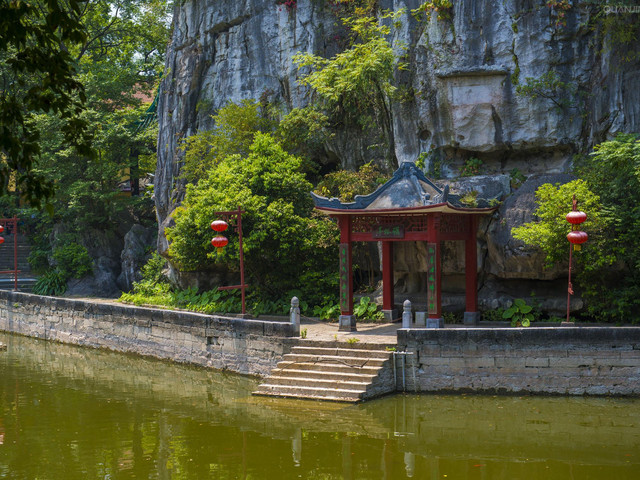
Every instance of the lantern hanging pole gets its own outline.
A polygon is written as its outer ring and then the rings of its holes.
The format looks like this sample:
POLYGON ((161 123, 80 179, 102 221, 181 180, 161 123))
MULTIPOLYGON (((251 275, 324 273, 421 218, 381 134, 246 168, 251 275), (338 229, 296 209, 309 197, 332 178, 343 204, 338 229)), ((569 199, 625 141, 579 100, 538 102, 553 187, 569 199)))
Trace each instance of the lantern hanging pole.
POLYGON ((570 318, 570 301, 571 297, 574 293, 571 280, 572 266, 572 253, 574 249, 579 250, 581 244, 587 241, 588 236, 585 232, 578 230, 578 225, 584 222, 587 218, 586 213, 577 210, 577 200, 574 193, 572 201, 572 211, 566 215, 566 219, 571 225, 571 230, 567 237, 570 243, 568 278, 567 303, 567 308, 566 323, 571 325, 570 318))
POLYGON ((224 290, 241 289, 242 315, 246 315, 246 298, 245 293, 246 285, 245 285, 243 244, 242 223, 242 215, 244 212, 239 205, 236 211, 228 211, 214 212, 214 213, 226 219, 235 218, 236 222, 235 228, 238 234, 240 268, 240 285, 219 287, 218 290, 224 290))
MULTIPOLYGON (((569 248, 570 252, 569 257, 568 283, 567 300, 567 309, 566 322, 570 322, 570 300, 572 293, 573 295, 573 290, 571 281, 572 265, 572 257, 573 245, 570 241, 569 248)), ((577 211, 577 199, 574 193, 572 201, 572 211, 577 211)), ((574 231, 574 224, 571 224, 571 230, 574 231)))
POLYGON ((569 262, 568 281, 567 304, 567 309, 566 322, 570 322, 570 299, 573 292, 571 280, 572 266, 572 258, 573 244, 569 243, 569 248, 570 252, 569 257, 569 262))
POLYGON ((240 271, 241 294, 242 308, 242 314, 246 315, 245 294, 245 286, 246 288, 244 277, 244 262, 243 247, 242 224, 242 211, 238 205, 237 223, 239 242, 240 271))
POLYGON ((14 291, 18 291, 18 258, 17 260, 18 252, 18 247, 17 242, 18 238, 18 219, 15 214, 13 219, 14 223, 14 230, 13 234, 14 238, 14 291))

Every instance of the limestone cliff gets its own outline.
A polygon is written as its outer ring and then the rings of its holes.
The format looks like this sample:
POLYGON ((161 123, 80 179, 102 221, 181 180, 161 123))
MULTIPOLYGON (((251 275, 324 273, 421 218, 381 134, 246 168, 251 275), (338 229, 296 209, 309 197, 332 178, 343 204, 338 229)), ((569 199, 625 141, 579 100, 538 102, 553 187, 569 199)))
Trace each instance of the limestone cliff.
MULTIPOLYGON (((403 44, 409 69, 398 74, 396 83, 406 91, 405 101, 395 105, 392 113, 397 161, 414 161, 420 153, 428 152, 427 163, 439 162, 445 176, 454 177, 465 160, 473 156, 483 161, 483 174, 507 173, 515 168, 532 177, 530 185, 567 171, 573 154, 620 132, 640 132, 640 68, 637 61, 628 61, 628 52, 638 51, 638 44, 622 46, 612 43, 610 32, 602 27, 607 12, 593 2, 575 3, 566 12, 566 25, 560 25, 559 12, 540 0, 454 0, 450 18, 415 19, 409 12, 421 5, 422 0, 379 0, 380 9, 406 9, 401 28, 391 39, 399 51, 403 44), (515 87, 527 84, 527 78, 541 78, 550 72, 556 77, 555 89, 547 96, 518 95, 515 87)), ((159 104, 160 129, 155 194, 159 225, 159 249, 166 250, 163 228, 170 222, 169 214, 182 199, 183 191, 179 177, 181 156, 177 148, 179 140, 211 126, 210 115, 227 102, 251 98, 278 102, 287 109, 307 104, 306 90, 296 83, 298 72, 291 57, 302 50, 330 57, 336 50, 337 20, 327 0, 298 0, 295 10, 278 5, 275 0, 188 0, 175 4, 173 32, 159 104)), ((559 272, 540 274, 540 261, 513 262, 514 258, 531 256, 509 236, 511 227, 531 219, 532 202, 520 205, 514 200, 500 208, 500 221, 488 226, 480 241, 486 246, 486 280, 556 278, 559 272)), ((354 157, 347 150, 334 147, 344 166, 354 163, 354 157)), ((616 20, 638 24, 640 14, 629 13, 616 20)), ((625 15, 608 10, 608 15, 625 15)))

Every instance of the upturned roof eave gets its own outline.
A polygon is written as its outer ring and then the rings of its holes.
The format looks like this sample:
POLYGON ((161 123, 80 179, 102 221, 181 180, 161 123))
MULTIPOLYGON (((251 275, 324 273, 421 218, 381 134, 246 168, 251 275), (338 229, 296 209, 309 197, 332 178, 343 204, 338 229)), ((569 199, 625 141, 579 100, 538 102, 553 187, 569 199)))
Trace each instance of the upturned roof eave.
POLYGON ((407 214, 434 213, 472 214, 488 214, 494 212, 499 206, 484 208, 475 208, 457 207, 447 202, 442 203, 412 207, 403 207, 384 209, 347 209, 323 207, 315 206, 315 209, 323 213, 331 216, 350 215, 366 215, 387 216, 407 214))

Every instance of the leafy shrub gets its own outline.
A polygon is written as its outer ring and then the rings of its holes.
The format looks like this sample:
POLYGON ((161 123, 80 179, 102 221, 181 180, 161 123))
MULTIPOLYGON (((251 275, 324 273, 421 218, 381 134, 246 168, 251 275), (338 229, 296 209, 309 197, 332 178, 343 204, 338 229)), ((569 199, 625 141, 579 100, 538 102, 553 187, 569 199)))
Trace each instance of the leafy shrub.
POLYGON ((511 321, 511 326, 514 327, 518 326, 529 327, 534 318, 532 311, 533 307, 527 305, 525 301, 521 299, 515 299, 512 306, 504 311, 502 317, 511 321))
POLYGON ((340 305, 337 303, 329 300, 321 305, 314 307, 313 312, 313 316, 320 318, 322 320, 336 320, 340 314, 340 305))
POLYGON ((444 312, 442 313, 443 319, 445 324, 462 324, 463 322, 463 317, 461 314, 457 314, 453 312, 444 312))
POLYGON ((40 276, 33 287, 33 293, 40 295, 46 295, 59 296, 65 293, 67 286, 67 280, 60 270, 55 269, 47 272, 40 276))
POLYGON ((538 78, 527 77, 524 84, 520 84, 516 86, 516 94, 534 99, 539 98, 543 98, 551 101, 555 106, 555 108, 561 111, 567 108, 572 108, 578 106, 572 100, 575 96, 577 92, 577 88, 575 84, 562 82, 554 70, 550 70, 538 78))
POLYGON ((567 259, 569 225, 564 218, 571 209, 572 194, 577 196, 579 209, 587 213, 587 221, 579 227, 588 233, 589 239, 578 254, 573 256, 577 267, 575 281, 585 299, 588 313, 599 320, 618 322, 632 322, 640 313, 640 180, 640 142, 636 135, 620 134, 613 140, 595 146, 593 154, 575 159, 576 172, 580 179, 564 185, 542 185, 536 192, 537 209, 535 213, 537 221, 528 223, 511 231, 514 237, 542 249, 545 253, 548 266, 567 259))
POLYGON ((343 202, 349 202, 353 201, 356 195, 364 195, 372 193, 378 187, 387 181, 389 177, 382 174, 375 165, 370 162, 364 165, 356 172, 345 170, 341 170, 327 174, 315 189, 315 192, 326 197, 337 197, 343 202))
POLYGON ((572 199, 574 194, 579 202, 579 209, 587 213, 587 221, 580 227, 589 233, 589 242, 585 244, 580 256, 575 256, 578 262, 595 262, 599 253, 592 250, 588 245, 597 240, 606 223, 601 213, 600 197, 591 191, 586 181, 582 180, 576 180, 562 185, 543 184, 536 190, 535 197, 538 206, 534 213, 537 221, 527 223, 512 230, 513 237, 526 243, 541 248, 546 254, 546 265, 551 266, 559 262, 566 261, 568 253, 568 243, 566 236, 570 230, 570 226, 564 217, 572 210, 572 199))
POLYGON ((471 207, 477 207, 478 199, 477 200, 478 195, 478 191, 473 190, 466 193, 460 198, 460 202, 466 206, 471 207))
POLYGON ((185 153, 184 162, 181 172, 182 177, 188 182, 194 184, 207 177, 224 158, 234 154, 245 155, 249 154, 249 148, 256 132, 268 132, 274 130, 275 124, 263 111, 260 103, 254 100, 244 100, 238 104, 231 102, 219 109, 217 113, 211 117, 216 125, 212 130, 204 131, 191 136, 182 143, 182 148, 185 153))
POLYGON ((350 31, 352 42, 349 47, 329 59, 309 53, 298 52, 293 58, 299 69, 305 69, 299 79, 299 84, 308 86, 312 89, 318 104, 326 114, 332 125, 339 126, 341 131, 363 132, 370 137, 379 139, 379 146, 384 147, 387 160, 391 162, 394 158, 390 106, 392 99, 398 96, 397 89, 393 84, 395 70, 404 68, 403 64, 399 63, 398 43, 394 48, 388 39, 392 31, 392 27, 396 27, 404 10, 400 9, 394 12, 386 12, 379 17, 355 15, 342 18, 342 23, 350 31))
POLYGON ((362 320, 378 320, 383 318, 383 313, 379 311, 377 305, 371 301, 369 297, 361 297, 360 302, 354 306, 354 315, 358 318, 362 320))
POLYGON ((329 136, 327 132, 328 124, 328 118, 326 114, 315 107, 310 106, 303 108, 294 108, 283 118, 278 127, 277 132, 277 137, 281 140, 283 147, 289 151, 311 155, 320 150, 329 136))
POLYGON ((510 171, 510 184, 511 188, 516 189, 520 187, 526 180, 525 176, 519 169, 515 168, 510 171))
POLYGON ((170 242, 169 255, 172 262, 182 270, 191 271, 222 267, 232 272, 237 269, 239 262, 237 236, 229 232, 229 245, 217 256, 209 243, 211 237, 210 222, 216 218, 215 211, 234 210, 240 205, 245 212, 243 216, 243 242, 247 280, 261 297, 280 296, 282 292, 302 287, 304 293, 299 298, 323 297, 327 292, 317 291, 317 285, 303 284, 299 281, 305 272, 312 271, 332 280, 331 289, 337 289, 337 276, 335 266, 337 255, 337 228, 327 218, 312 214, 312 202, 308 192, 313 188, 300 171, 301 159, 286 153, 271 135, 256 133, 248 155, 244 158, 238 155, 227 156, 214 166, 208 176, 197 184, 188 186, 184 202, 173 214, 175 226, 167 230, 167 237, 170 242))
POLYGON ((429 22, 433 12, 436 12, 438 21, 448 20, 452 18, 453 5, 452 0, 430 0, 432 1, 427 1, 421 4, 418 8, 411 10, 411 14, 419 21, 423 21, 429 22))
POLYGON ((482 312, 482 319, 483 321, 492 322, 503 321, 503 317, 504 309, 500 308, 493 310, 486 310, 482 312))
POLYGON ((480 175, 482 166, 483 166, 483 162, 479 159, 474 157, 472 157, 466 160, 463 166, 460 170, 459 175, 462 177, 471 176, 475 176, 480 175))
POLYGON ((69 243, 65 243, 53 249, 53 258, 57 269, 65 279, 76 278, 80 278, 92 272, 92 266, 93 262, 86 248, 74 242, 69 243))

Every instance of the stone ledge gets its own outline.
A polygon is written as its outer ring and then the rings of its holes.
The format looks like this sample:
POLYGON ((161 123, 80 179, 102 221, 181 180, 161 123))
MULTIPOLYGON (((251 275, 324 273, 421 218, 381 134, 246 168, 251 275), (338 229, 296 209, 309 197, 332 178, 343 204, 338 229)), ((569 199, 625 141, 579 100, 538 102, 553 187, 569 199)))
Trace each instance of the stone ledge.
POLYGON ((404 347, 413 343, 450 346, 459 345, 466 345, 472 342, 494 344, 499 350, 501 345, 515 347, 531 345, 538 346, 542 349, 563 344, 582 344, 598 346, 611 343, 610 348, 620 348, 628 351, 631 344, 635 350, 636 345, 640 345, 640 327, 537 327, 535 328, 466 328, 444 329, 398 329, 398 347, 404 347))
POLYGON ((28 293, 0 290, 0 301, 4 301, 11 311, 15 302, 21 307, 34 306, 47 307, 52 311, 68 310, 98 316, 107 316, 112 317, 106 321, 112 323, 150 326, 159 323, 172 324, 187 327, 221 328, 232 331, 264 336, 287 337, 294 337, 298 335, 294 328, 287 322, 278 322, 270 320, 248 320, 193 312, 159 309, 129 305, 116 305, 109 303, 92 303, 84 300, 42 296, 28 293))

